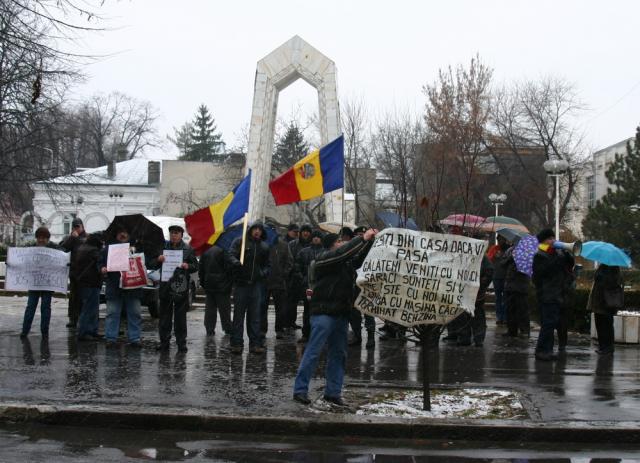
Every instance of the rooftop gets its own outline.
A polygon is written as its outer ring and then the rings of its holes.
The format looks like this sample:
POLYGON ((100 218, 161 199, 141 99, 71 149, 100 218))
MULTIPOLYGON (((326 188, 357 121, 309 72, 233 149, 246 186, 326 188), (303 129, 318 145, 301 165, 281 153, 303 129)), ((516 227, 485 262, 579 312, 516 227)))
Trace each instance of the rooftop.
POLYGON ((136 158, 129 160, 116 163, 115 176, 109 177, 107 172, 108 166, 79 170, 73 174, 62 176, 39 182, 37 183, 74 184, 111 185, 128 185, 132 186, 143 185, 148 185, 148 166, 149 160, 136 158))

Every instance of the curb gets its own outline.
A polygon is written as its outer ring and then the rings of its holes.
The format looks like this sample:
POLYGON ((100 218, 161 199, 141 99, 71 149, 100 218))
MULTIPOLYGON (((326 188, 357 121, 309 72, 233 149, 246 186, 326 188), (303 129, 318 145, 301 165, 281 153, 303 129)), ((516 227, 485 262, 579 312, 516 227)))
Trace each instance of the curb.
POLYGON ((609 443, 640 444, 640 422, 531 422, 498 420, 472 420, 422 419, 409 420, 340 415, 313 416, 308 418, 283 416, 279 417, 221 415, 161 409, 149 409, 139 410, 76 406, 12 404, 0 404, 0 423, 21 423, 108 428, 158 430, 176 430, 221 433, 326 437, 345 436, 373 438, 408 439, 437 439, 473 441, 516 442, 609 443))

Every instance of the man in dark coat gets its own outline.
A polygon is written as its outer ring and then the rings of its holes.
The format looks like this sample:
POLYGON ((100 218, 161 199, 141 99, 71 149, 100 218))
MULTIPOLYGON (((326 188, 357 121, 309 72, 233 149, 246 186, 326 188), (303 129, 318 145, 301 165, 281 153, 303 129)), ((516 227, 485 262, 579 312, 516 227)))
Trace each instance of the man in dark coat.
POLYGON ((504 292, 505 296, 505 303, 507 310, 507 331, 504 335, 508 337, 517 337, 518 335, 528 338, 530 334, 530 323, 528 298, 530 283, 530 276, 517 270, 513 254, 514 247, 510 247, 507 251, 501 263, 505 270, 504 292))
POLYGON ((289 244, 288 243, 297 239, 298 239, 299 235, 299 228, 297 224, 293 223, 290 223, 287 228, 287 232, 284 238, 285 243, 289 244))
POLYGON ((102 248, 102 234, 95 233, 88 236, 84 243, 79 246, 74 258, 73 265, 77 270, 76 278, 78 294, 82 304, 77 329, 77 339, 80 341, 92 341, 98 339, 100 290, 102 285, 102 275, 99 270, 98 265, 100 258, 100 252, 102 248))
POLYGON ((220 317, 222 328, 225 334, 229 335, 232 333, 231 316, 231 303, 230 299, 232 286, 231 269, 231 265, 228 254, 221 246, 214 245, 201 255, 199 265, 199 280, 201 287, 205 290, 206 298, 204 324, 207 336, 214 336, 217 322, 217 314, 220 313, 220 317))
POLYGON ((230 252, 230 260, 233 266, 234 279, 233 301, 234 299, 233 330, 231 341, 231 352, 238 354, 242 353, 244 341, 244 331, 245 315, 247 319, 247 329, 250 346, 250 352, 262 354, 266 352, 264 345, 264 336, 261 331, 261 309, 265 294, 265 284, 270 272, 269 255, 269 248, 265 241, 267 237, 265 229, 261 223, 256 222, 248 229, 244 246, 244 262, 240 262, 242 246, 242 237, 238 237, 232 242, 230 252))
POLYGON ((492 280, 493 271, 493 267, 486 254, 482 259, 480 272, 479 287, 476 299, 474 313, 473 317, 465 311, 459 318, 461 319, 461 327, 458 336, 457 346, 467 346, 471 345, 472 337, 476 347, 482 347, 483 345, 486 333, 486 316, 484 306, 486 295, 486 291, 492 280))
POLYGON ((310 288, 308 274, 310 265, 324 249, 322 243, 323 234, 318 230, 314 230, 311 235, 311 245, 299 251, 294 263, 294 275, 295 280, 301 282, 302 288, 305 295, 304 299, 306 303, 304 304, 303 317, 302 336, 298 342, 306 342, 309 337, 310 330, 308 298, 306 296, 306 290, 310 288))
POLYGON ((495 297, 496 325, 502 325, 507 323, 507 310, 504 294, 506 266, 505 263, 506 256, 504 255, 510 246, 507 240, 503 236, 498 235, 496 244, 490 258, 494 268, 493 279, 495 297))
POLYGON ((300 403, 309 404, 308 392, 310 380, 313 376, 324 345, 328 344, 326 374, 326 384, 324 392, 324 400, 339 405, 344 405, 341 395, 346 357, 349 315, 354 303, 354 269, 358 267, 371 246, 377 230, 370 229, 361 237, 357 237, 342 246, 337 234, 327 234, 323 239, 324 250, 315 261, 314 270, 315 279, 311 301, 311 335, 296 375, 292 399, 300 403))
POLYGON ((291 277, 288 282, 287 293, 288 303, 287 301, 288 326, 293 329, 298 329, 301 327, 296 324, 298 305, 299 301, 303 301, 304 308, 308 311, 308 302, 306 298, 305 289, 303 282, 300 275, 295 272, 295 263, 299 253, 303 249, 311 245, 311 239, 312 229, 310 225, 305 224, 300 227, 299 238, 293 240, 288 243, 289 249, 294 266, 292 270, 291 277))
POLYGON ((588 303, 588 309, 592 311, 594 315, 594 320, 597 334, 598 348, 596 351, 599 355, 610 355, 614 353, 615 349, 615 340, 614 323, 613 318, 619 309, 619 307, 609 307, 605 295, 609 291, 619 291, 623 284, 620 267, 600 264, 594 274, 594 282, 588 303))
POLYGON ((546 229, 538 233, 539 248, 533 259, 533 281, 536 288, 537 303, 539 308, 541 325, 536 347, 536 359, 543 361, 557 360, 557 356, 553 355, 554 341, 554 331, 558 325, 561 307, 565 299, 566 284, 565 280, 566 268, 573 265, 573 257, 568 253, 562 250, 554 248, 555 234, 552 229, 546 229))
POLYGON ((271 299, 273 300, 275 311, 275 323, 276 339, 283 339, 285 329, 288 328, 287 323, 286 303, 287 301, 287 281, 291 273, 293 264, 290 252, 286 241, 278 237, 269 250, 270 274, 267 281, 267 287, 265 296, 262 307, 261 320, 261 331, 266 334, 268 330, 268 306, 271 299))
MULTIPOLYGON (((182 251, 182 262, 173 272, 172 276, 166 282, 166 277, 161 279, 159 294, 160 303, 159 312, 159 341, 158 350, 165 351, 169 349, 172 330, 174 331, 178 351, 182 353, 187 352, 187 325, 186 316, 189 300, 190 274, 198 271, 198 263, 193 249, 183 241, 184 229, 178 225, 171 225, 169 229, 169 241, 165 242, 164 250, 177 251, 182 251)), ((156 258, 156 268, 161 267, 166 257, 162 254, 156 258)))
POLYGON ((77 284, 77 275, 82 269, 77 268, 74 262, 76 253, 81 244, 86 240, 87 236, 82 220, 79 218, 74 218, 71 224, 72 230, 70 234, 60 243, 60 247, 67 252, 70 252, 69 287, 68 316, 69 320, 66 327, 71 328, 75 328, 78 322, 82 303, 77 284))

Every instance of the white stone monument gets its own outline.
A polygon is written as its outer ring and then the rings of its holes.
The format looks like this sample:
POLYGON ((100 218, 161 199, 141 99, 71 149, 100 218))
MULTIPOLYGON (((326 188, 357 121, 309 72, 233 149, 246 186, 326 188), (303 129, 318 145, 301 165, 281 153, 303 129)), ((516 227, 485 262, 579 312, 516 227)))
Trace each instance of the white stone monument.
MULTIPOLYGON (((251 221, 263 218, 270 176, 275 125, 279 92, 300 78, 304 80, 317 90, 318 98, 321 146, 338 137, 341 133, 340 117, 337 94, 336 77, 336 68, 333 62, 298 36, 294 36, 257 63, 252 113, 249 136, 247 168, 252 169, 251 199, 249 209, 249 217, 251 221)), ((340 223, 342 219, 342 199, 343 189, 325 195, 326 220, 340 223)))

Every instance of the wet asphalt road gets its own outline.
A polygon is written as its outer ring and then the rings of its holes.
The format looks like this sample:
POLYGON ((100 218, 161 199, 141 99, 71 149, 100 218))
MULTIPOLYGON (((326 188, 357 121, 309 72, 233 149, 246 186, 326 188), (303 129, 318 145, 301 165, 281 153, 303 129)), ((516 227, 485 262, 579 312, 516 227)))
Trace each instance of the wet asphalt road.
POLYGON ((621 445, 580 446, 563 444, 543 444, 523 446, 499 444, 488 442, 458 442, 431 440, 397 440, 346 438, 331 438, 311 439, 287 437, 220 435, 163 431, 101 430, 31 425, 0 430, 0 462, 26 461, 33 462, 133 462, 143 460, 202 462, 222 462, 263 463, 267 462, 346 463, 452 463, 485 463, 491 461, 521 463, 527 461, 543 463, 594 462, 640 462, 640 453, 637 448, 621 445))
MULTIPOLYGON (((233 355, 219 326, 215 337, 207 338, 204 333, 202 306, 189 313, 189 353, 178 354, 174 345, 170 353, 159 355, 156 350, 156 322, 144 314, 143 349, 133 349, 122 343, 117 349, 106 349, 103 342, 78 343, 66 327, 66 300, 54 299, 49 342, 43 343, 37 329, 39 314, 34 322, 35 329, 25 342, 18 337, 26 297, 1 297, 0 302, 0 398, 2 402, 44 403, 72 405, 119 406, 134 410, 151 406, 176 408, 190 412, 205 411, 220 414, 276 416, 300 416, 311 412, 290 401, 292 384, 302 347, 294 342, 300 331, 284 340, 276 340, 271 330, 268 335, 266 355, 249 354, 233 355)), ((537 331, 531 339, 504 340, 500 335, 502 328, 496 328, 490 319, 488 336, 483 348, 453 346, 442 343, 437 351, 430 354, 432 384, 500 386, 523 392, 530 402, 529 406, 534 420, 640 422, 640 350, 637 345, 619 345, 613 358, 602 358, 595 354, 591 340, 585 336, 571 335, 568 351, 558 362, 544 363, 534 361, 533 348, 537 331)), ((378 341, 375 350, 350 348, 347 366, 346 387, 377 384, 420 385, 421 348, 410 342, 378 341)), ((313 381, 314 393, 320 395, 323 381, 313 381)))

